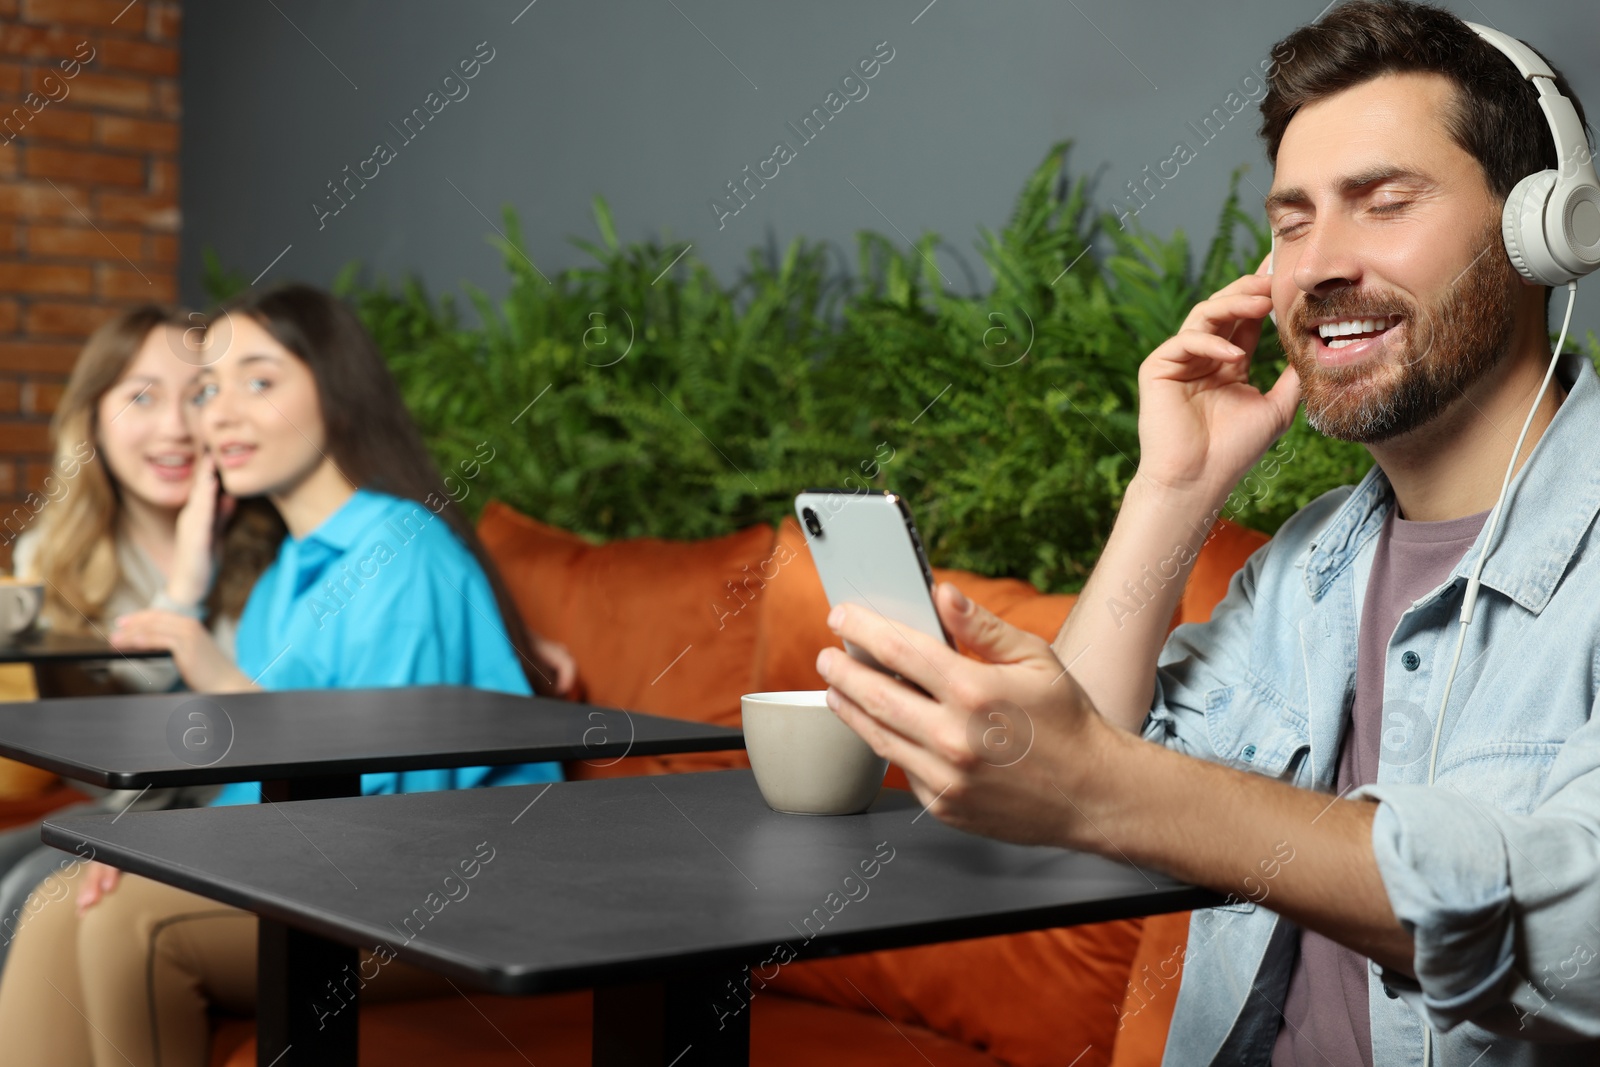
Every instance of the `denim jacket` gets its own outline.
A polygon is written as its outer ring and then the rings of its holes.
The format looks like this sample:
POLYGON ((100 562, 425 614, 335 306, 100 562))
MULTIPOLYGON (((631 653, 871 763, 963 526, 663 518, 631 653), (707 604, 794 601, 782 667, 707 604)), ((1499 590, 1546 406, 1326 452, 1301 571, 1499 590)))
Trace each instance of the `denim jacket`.
MULTIPOLYGON (((1515 480, 1490 553, 1443 723, 1434 785, 1427 784, 1434 723, 1456 642, 1465 586, 1488 533, 1487 523, 1450 577, 1404 612, 1388 641, 1379 781, 1351 793, 1378 801, 1371 845, 1392 907, 1415 941, 1414 980, 1371 964, 1368 987, 1374 1060, 1379 1065, 1423 1064, 1424 1019, 1432 1028, 1435 1067, 1600 1064, 1600 724, 1591 716, 1600 686, 1600 381, 1587 358, 1567 355, 1555 373, 1570 392, 1515 480)), ((1189 754, 1330 793, 1354 695, 1359 617, 1378 535, 1395 496, 1376 465, 1358 485, 1331 490, 1298 512, 1235 573, 1211 620, 1175 628, 1162 650, 1145 737, 1189 754)), ((1272 863, 1295 850, 1291 839, 1278 857, 1266 857, 1249 899, 1193 913, 1182 981, 1164 1064, 1269 1064, 1296 948, 1297 927, 1270 911, 1272 863)))

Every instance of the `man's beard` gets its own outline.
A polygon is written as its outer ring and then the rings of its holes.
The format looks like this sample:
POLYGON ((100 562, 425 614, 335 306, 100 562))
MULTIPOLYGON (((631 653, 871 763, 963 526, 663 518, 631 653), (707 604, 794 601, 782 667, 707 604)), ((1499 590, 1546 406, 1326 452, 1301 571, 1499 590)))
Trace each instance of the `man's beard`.
POLYGON ((1308 423, 1329 437, 1365 444, 1380 442, 1411 431, 1435 418, 1472 384, 1491 371, 1510 351, 1519 278, 1502 249, 1498 220, 1483 238, 1489 246, 1425 313, 1398 294, 1344 288, 1323 299, 1307 293, 1291 317, 1291 329, 1283 338, 1289 361, 1300 376, 1308 423), (1406 328, 1403 346, 1350 366, 1328 367, 1316 363, 1310 325, 1316 319, 1390 319, 1399 315, 1406 328))

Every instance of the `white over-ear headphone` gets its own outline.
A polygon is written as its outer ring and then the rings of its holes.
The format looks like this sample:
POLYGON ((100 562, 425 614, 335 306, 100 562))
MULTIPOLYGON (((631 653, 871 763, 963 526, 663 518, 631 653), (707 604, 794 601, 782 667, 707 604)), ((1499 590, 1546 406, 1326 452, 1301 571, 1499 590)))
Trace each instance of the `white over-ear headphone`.
POLYGON ((1600 185, 1590 147, 1572 102, 1556 88, 1554 72, 1536 52, 1508 34, 1468 21, 1466 25, 1513 61, 1522 77, 1534 85, 1553 136, 1559 169, 1546 169, 1523 178, 1506 199, 1502 219, 1502 232, 1510 260, 1522 276, 1533 282, 1553 287, 1571 282, 1600 268, 1600 185))

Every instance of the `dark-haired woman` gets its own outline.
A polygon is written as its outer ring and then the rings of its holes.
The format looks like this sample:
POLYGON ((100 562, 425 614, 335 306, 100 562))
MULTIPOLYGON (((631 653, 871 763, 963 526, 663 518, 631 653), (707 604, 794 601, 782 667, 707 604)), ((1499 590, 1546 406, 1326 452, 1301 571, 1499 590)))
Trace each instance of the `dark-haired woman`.
MULTIPOLYGON (((516 693, 571 687, 571 661, 554 668, 536 651, 470 527, 449 498, 372 340, 347 308, 321 291, 295 285, 235 303, 214 319, 207 338, 207 361, 191 386, 196 427, 229 495, 269 498, 289 529, 275 561, 259 579, 240 618, 235 666, 192 618, 150 610, 121 619, 114 641, 169 650, 186 680, 197 690, 457 684, 516 693)), ((204 1065, 208 1054, 210 1005, 246 1014, 253 1009, 257 922, 251 914, 94 864, 77 879, 77 912, 56 908, 20 932, 0 988, 0 1063, 204 1065)), ((557 764, 363 775, 363 793, 390 792, 555 780, 557 764)), ((362 993, 376 999, 438 988, 432 977, 391 962, 362 993)), ((254 784, 225 789, 223 803, 258 800, 254 784)))

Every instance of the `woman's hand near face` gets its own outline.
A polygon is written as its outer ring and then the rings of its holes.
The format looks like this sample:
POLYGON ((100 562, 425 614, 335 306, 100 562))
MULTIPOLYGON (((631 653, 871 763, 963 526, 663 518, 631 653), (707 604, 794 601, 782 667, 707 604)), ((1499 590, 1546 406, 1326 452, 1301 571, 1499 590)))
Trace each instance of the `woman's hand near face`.
POLYGON ((259 689, 223 652, 211 634, 198 619, 160 610, 146 610, 118 617, 110 636, 111 645, 120 649, 135 650, 161 650, 169 653, 187 685, 197 692, 238 692, 259 689))
MULTIPOLYGON (((186 607, 199 605, 209 589, 214 568, 213 535, 219 507, 217 478, 214 461, 208 452, 202 452, 196 462, 195 473, 188 499, 177 516, 176 539, 166 593, 171 600, 186 607)), ((226 511, 232 504, 232 498, 223 498, 220 506, 226 511)))

